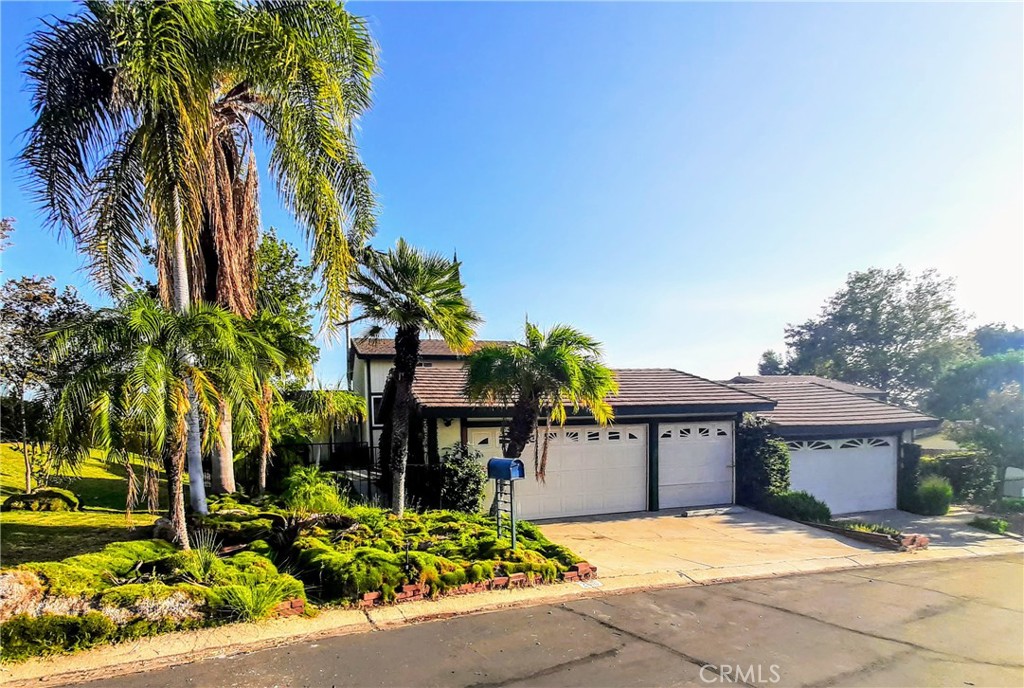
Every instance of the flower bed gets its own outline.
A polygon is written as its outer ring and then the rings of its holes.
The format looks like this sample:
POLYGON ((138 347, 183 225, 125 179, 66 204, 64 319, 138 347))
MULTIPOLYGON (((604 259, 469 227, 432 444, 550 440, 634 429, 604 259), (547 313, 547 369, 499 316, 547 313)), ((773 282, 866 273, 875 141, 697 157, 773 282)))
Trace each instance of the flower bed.
POLYGON ((194 531, 202 536, 187 553, 160 539, 113 543, 100 551, 53 562, 31 563, 0 571, 0 660, 14 661, 160 633, 240 621, 315 613, 306 592, 318 602, 358 608, 565 580, 587 580, 597 572, 566 548, 549 541, 531 523, 519 522, 517 548, 498 536, 493 518, 444 510, 399 516, 375 507, 347 506, 330 515, 288 510, 277 500, 255 502, 232 496, 211 500, 211 515, 194 521, 194 531))

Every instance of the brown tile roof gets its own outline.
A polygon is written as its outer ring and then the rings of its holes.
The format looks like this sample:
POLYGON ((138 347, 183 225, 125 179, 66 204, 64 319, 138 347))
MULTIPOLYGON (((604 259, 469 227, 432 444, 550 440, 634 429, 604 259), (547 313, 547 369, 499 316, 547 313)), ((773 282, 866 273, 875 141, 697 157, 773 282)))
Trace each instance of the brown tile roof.
POLYGON ((755 388, 758 393, 778 401, 773 410, 758 413, 777 426, 783 435, 790 433, 808 434, 858 429, 865 431, 890 431, 895 432, 905 429, 935 427, 941 423, 939 419, 905 408, 814 382, 798 382, 789 381, 733 385, 738 389, 755 388))
MULTIPOLYGON (((608 398, 609 403, 616 409, 636 409, 658 407, 660 413, 686 413, 690 408, 694 411, 730 413, 771 408, 773 402, 767 398, 673 369, 618 369, 614 371, 619 384, 619 393, 608 398), (679 407, 670 410, 662 407, 679 407)), ((428 408, 466 409, 486 407, 497 408, 496 404, 471 404, 462 392, 465 381, 465 372, 459 368, 420 368, 417 372, 413 388, 414 396, 421 405, 428 408)))
MULTIPOLYGON (((394 338, 375 338, 365 337, 351 339, 351 346, 360 357, 395 357, 394 338)), ((461 356, 452 350, 442 339, 422 339, 420 343, 420 356, 426 358, 457 358, 461 356)), ((473 343, 473 351, 488 345, 506 345, 512 343, 507 341, 493 340, 479 340, 473 343)))
POLYGON ((781 384, 804 383, 814 383, 842 391, 883 399, 886 395, 885 391, 874 388, 813 375, 738 375, 727 382, 731 384, 760 383, 777 383, 781 384))

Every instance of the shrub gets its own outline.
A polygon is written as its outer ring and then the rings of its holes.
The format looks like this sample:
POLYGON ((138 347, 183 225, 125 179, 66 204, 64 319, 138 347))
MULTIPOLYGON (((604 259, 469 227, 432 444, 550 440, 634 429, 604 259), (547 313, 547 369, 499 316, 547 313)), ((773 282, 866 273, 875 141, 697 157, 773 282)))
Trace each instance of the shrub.
POLYGON ((1024 498, 1014 498, 1004 497, 994 502, 990 507, 991 511, 1001 514, 1012 513, 1024 513, 1024 498))
POLYGON ((912 512, 924 515, 943 515, 947 513, 953 497, 953 489, 948 480, 942 476, 930 475, 924 478, 917 490, 912 512))
POLYGON ((770 424, 767 420, 751 414, 745 414, 741 423, 737 426, 735 442, 736 460, 736 502, 756 507, 773 495, 788 491, 790 487, 790 461, 789 450, 785 443, 771 431, 770 424))
POLYGON ((279 603, 285 600, 292 587, 285 578, 291 578, 284 576, 267 582, 246 581, 218 588, 217 592, 220 597, 220 611, 233 619, 243 621, 256 621, 269 617, 279 603))
POLYGON ((51 487, 37 490, 30 494, 16 494, 7 498, 0 507, 2 511, 20 510, 37 511, 71 511, 78 510, 81 504, 79 497, 72 492, 61 488, 51 487))
POLYGON ((853 531, 871 533, 878 533, 893 536, 900 536, 902 532, 897 529, 883 524, 872 523, 857 521, 833 521, 831 525, 853 531))
POLYGON ((464 444, 458 443, 446 449, 441 457, 441 488, 440 501, 442 509, 473 513, 480 511, 484 495, 484 488, 487 479, 486 472, 482 462, 483 457, 482 453, 464 444))
POLYGON ((981 503, 990 499, 996 483, 995 469, 983 454, 972 452, 946 454, 936 457, 929 457, 921 460, 921 472, 945 477, 950 483, 953 489, 954 498, 959 502, 981 503))
POLYGON ((284 482, 285 489, 281 497, 287 507, 297 511, 311 513, 340 513, 348 507, 348 501, 340 495, 336 486, 330 477, 317 467, 300 467, 293 468, 284 482))
POLYGON ((1000 535, 1005 534, 1009 527, 1009 523, 1005 520, 1001 519, 985 517, 976 517, 968 524, 974 527, 1000 535))
POLYGON ((215 533, 211 530, 199 529, 190 534, 191 549, 178 555, 176 559, 178 569, 185 578, 195 583, 204 584, 213 582, 220 561, 217 552, 219 548, 215 533))
POLYGON ((897 507, 902 510, 911 511, 915 504, 917 490, 920 480, 920 465, 922 450, 920 445, 909 443, 901 443, 899 447, 897 469, 897 507))
POLYGON ((763 509, 769 513, 792 520, 822 523, 829 523, 831 519, 831 511, 826 504, 805 491, 789 491, 778 494, 769 495, 761 505, 763 509))
POLYGON ((0 658, 6 661, 20 661, 34 656, 54 654, 87 648, 114 638, 117 627, 112 620, 100 612, 91 612, 80 616, 48 615, 34 617, 23 614, 14 617, 0 626, 0 658))

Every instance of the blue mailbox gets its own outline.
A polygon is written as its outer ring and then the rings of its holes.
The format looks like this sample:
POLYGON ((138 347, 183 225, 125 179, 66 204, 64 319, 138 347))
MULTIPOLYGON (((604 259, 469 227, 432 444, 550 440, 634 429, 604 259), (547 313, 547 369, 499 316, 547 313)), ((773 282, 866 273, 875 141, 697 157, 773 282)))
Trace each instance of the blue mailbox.
POLYGON ((518 459, 492 458, 488 461, 487 468, 488 478, 495 480, 509 481, 525 479, 525 468, 523 462, 518 459))

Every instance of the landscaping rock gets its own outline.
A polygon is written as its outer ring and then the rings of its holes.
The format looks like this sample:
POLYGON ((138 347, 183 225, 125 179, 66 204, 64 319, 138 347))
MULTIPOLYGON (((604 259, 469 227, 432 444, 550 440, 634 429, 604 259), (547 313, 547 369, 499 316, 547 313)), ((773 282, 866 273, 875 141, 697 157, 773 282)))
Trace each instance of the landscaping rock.
POLYGON ((16 569, 0 572, 0 624, 18 614, 30 614, 37 607, 44 594, 42 583, 38 576, 33 572, 16 569))
POLYGON ((176 533, 169 519, 163 518, 158 518, 154 523, 152 535, 153 539, 164 540, 168 542, 174 543, 176 538, 176 533))

